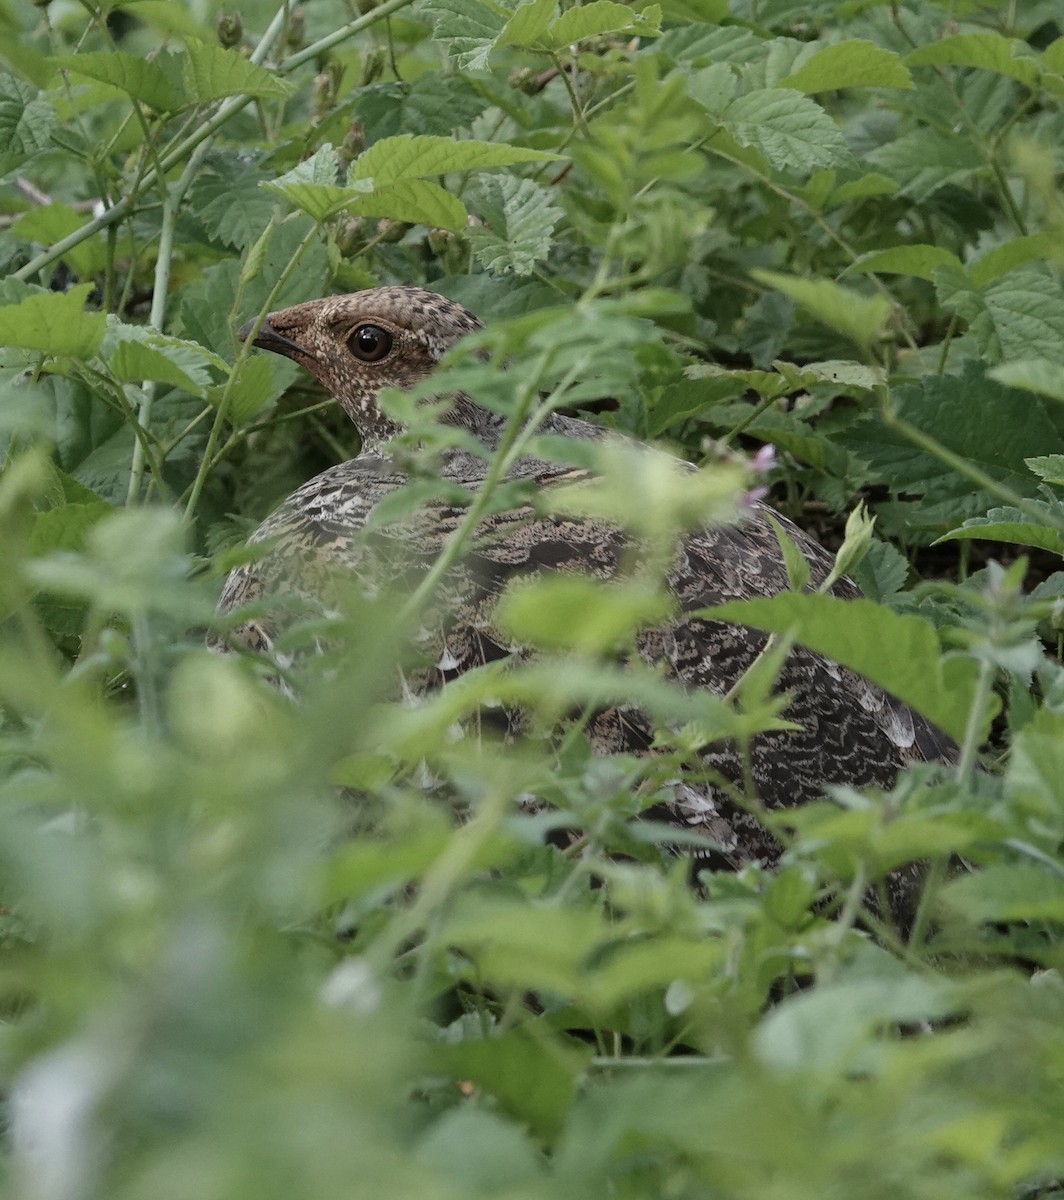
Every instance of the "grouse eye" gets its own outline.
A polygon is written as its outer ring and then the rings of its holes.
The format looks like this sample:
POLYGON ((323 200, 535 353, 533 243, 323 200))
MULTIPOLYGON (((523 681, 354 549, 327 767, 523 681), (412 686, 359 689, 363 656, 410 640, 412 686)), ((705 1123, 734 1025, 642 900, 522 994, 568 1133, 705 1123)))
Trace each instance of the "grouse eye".
POLYGON ((386 330, 374 324, 362 324, 355 329, 348 340, 348 346, 355 357, 364 362, 371 363, 381 361, 390 351, 393 344, 392 335, 386 330))

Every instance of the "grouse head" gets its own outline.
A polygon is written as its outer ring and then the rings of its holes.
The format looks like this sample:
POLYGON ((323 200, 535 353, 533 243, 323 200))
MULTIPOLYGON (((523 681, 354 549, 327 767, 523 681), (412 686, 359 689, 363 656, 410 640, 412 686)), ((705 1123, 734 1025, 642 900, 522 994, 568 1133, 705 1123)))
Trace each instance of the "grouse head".
MULTIPOLYGON (((366 449, 399 433, 399 426, 381 411, 377 398, 382 387, 408 388, 429 375, 447 350, 462 336, 481 327, 477 318, 462 306, 440 295, 415 287, 391 286, 310 301, 267 314, 252 344, 287 356, 308 370, 342 406, 357 426, 366 449)), ((463 424, 475 424, 470 402, 465 397, 455 420, 463 424)), ((247 322, 236 335, 243 342, 251 334, 254 322, 247 322)))

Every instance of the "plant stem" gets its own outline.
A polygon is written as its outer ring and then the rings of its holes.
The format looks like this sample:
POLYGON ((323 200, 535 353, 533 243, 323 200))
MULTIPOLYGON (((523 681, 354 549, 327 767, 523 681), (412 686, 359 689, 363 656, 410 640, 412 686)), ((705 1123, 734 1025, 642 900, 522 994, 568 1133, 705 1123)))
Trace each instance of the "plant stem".
POLYGON ((219 402, 214 421, 188 499, 185 512, 185 519, 190 521, 208 474, 213 464, 213 457, 229 407, 230 397, 241 366, 248 356, 253 345, 254 335, 306 252, 317 236, 320 227, 316 222, 310 228, 277 278, 259 314, 251 335, 241 346, 219 402))
POLYGON ((548 364, 548 356, 546 351, 532 374, 524 383, 521 395, 505 430, 499 446, 493 456, 482 486, 476 492, 463 519, 451 536, 417 588, 400 611, 399 619, 401 623, 412 619, 424 606, 443 577, 462 553, 476 526, 484 516, 496 489, 506 477, 514 463, 521 457, 537 428, 556 405, 556 401, 587 366, 587 359, 581 359, 573 365, 551 394, 526 422, 525 416, 548 364))
POLYGON ((413 0, 386 0, 375 8, 285 59, 276 68, 279 74, 285 74, 306 62, 315 58, 334 46, 409 5, 413 0))
POLYGON ((1064 519, 1057 518, 1050 512, 1042 510, 1034 503, 1000 482, 964 458, 950 450, 935 439, 897 415, 888 398, 882 405, 882 413, 885 423, 903 434, 906 438, 979 486, 1022 512, 1037 524, 1064 533, 1064 519))
MULTIPOLYGON (((171 271, 176 213, 181 197, 176 190, 164 198, 157 259, 153 285, 153 293, 149 321, 150 326, 162 332, 171 271)), ((133 505, 140 500, 145 463, 144 442, 138 438, 134 442, 127 496, 127 505, 133 505)), ((138 414, 138 422, 146 431, 149 427, 156 390, 155 381, 145 380, 142 385, 142 397, 138 414)))
MULTIPOLYGON (((101 230, 120 220, 133 209, 140 194, 152 187, 170 170, 181 162, 198 146, 209 138, 236 113, 244 108, 253 99, 246 95, 237 95, 224 101, 215 113, 177 145, 160 155, 156 166, 145 171, 139 186, 126 193, 97 218, 52 245, 13 273, 14 278, 26 280, 101 230)), ((269 53, 284 27, 291 0, 284 1, 249 58, 252 63, 260 65, 269 53)))
POLYGON ((988 659, 982 659, 969 713, 956 773, 958 781, 962 783, 966 782, 974 769, 976 755, 981 741, 980 734, 993 680, 993 665, 988 659))

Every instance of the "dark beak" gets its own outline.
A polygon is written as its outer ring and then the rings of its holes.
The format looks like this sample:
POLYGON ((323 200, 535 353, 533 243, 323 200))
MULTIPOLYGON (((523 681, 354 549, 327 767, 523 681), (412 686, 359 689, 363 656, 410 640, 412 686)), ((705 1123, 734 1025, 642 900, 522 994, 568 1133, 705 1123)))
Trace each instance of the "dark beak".
MULTIPOLYGON (((273 328, 269 318, 274 314, 269 314, 261 325, 252 345, 292 358, 299 356, 306 358, 315 357, 297 343, 286 337, 273 328)), ((245 342, 253 330, 255 323, 254 319, 244 324, 237 332, 237 339, 241 342, 245 342)))

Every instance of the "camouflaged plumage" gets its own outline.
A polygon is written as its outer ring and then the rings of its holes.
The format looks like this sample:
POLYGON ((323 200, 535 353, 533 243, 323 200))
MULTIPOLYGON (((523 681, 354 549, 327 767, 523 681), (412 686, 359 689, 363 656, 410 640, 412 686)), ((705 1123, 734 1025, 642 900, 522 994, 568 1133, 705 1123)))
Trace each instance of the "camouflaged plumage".
MULTIPOLYGON (((465 509, 436 503, 367 539, 359 536, 373 507, 407 480, 388 456, 387 439, 398 431, 375 401, 383 385, 406 387, 425 377, 453 342, 480 325, 461 305, 418 288, 391 287, 304 303, 268 316, 255 344, 288 355, 314 374, 358 426, 365 446, 359 457, 325 471, 292 494, 252 537, 273 544, 266 558, 231 573, 219 605, 226 612, 270 594, 285 593, 327 609, 329 581, 337 573, 371 592, 401 576, 408 582, 427 570, 465 509), (387 332, 392 348, 377 362, 361 362, 347 346, 354 331, 368 325, 387 332)), ((771 809, 792 806, 820 795, 827 784, 890 788, 902 765, 954 757, 953 744, 917 713, 849 670, 799 646, 789 656, 776 686, 794 697, 784 715, 801 729, 763 733, 753 740, 750 767, 760 802, 771 809)), ((527 507, 486 518, 470 551, 446 577, 423 636, 435 668, 416 677, 415 686, 426 689, 481 663, 520 653, 493 626, 493 601, 514 576, 553 570, 579 570, 604 580, 617 573, 629 541, 609 524, 586 519, 537 516, 527 507)), ((739 525, 700 529, 678 543, 667 577, 680 617, 637 638, 640 655, 686 685, 724 695, 735 685, 766 643, 762 633, 685 614, 729 600, 773 595, 788 588, 787 573, 767 508, 756 504, 739 525)), ((732 803, 724 791, 694 776, 674 781, 667 818, 687 829, 703 833, 717 843, 716 863, 737 867, 754 859, 774 863, 781 848, 755 817, 732 803)), ((602 753, 650 753, 654 730, 635 707, 620 706, 597 713, 587 730, 593 746, 602 753)), ((460 395, 446 419, 465 428, 488 446, 497 444, 502 420, 460 395)), ((485 459, 456 449, 444 455, 443 477, 474 490, 484 478, 485 459)), ((832 558, 820 545, 780 515, 773 513, 808 560, 814 587, 832 567, 832 558)), ((545 489, 572 478, 576 469, 523 458, 511 473, 545 489)), ((716 743, 701 754, 705 765, 734 782, 743 778, 742 765, 734 745, 716 743)), ((603 431, 583 421, 554 415, 544 430, 573 437, 602 437, 603 431)), ((248 645, 270 651, 277 628, 261 620, 246 623, 237 635, 248 645)), ((833 591, 849 599, 859 592, 845 579, 833 591)), ((900 874, 891 890, 908 887, 900 874)))

